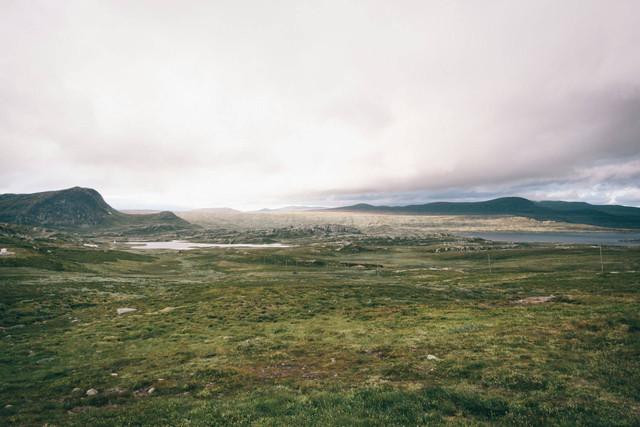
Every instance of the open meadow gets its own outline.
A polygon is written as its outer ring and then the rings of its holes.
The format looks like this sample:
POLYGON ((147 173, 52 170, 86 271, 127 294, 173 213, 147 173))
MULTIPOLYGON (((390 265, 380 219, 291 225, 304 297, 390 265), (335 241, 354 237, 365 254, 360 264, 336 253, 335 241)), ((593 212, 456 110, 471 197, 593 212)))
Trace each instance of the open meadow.
POLYGON ((2 237, 2 246, 16 253, 0 257, 0 425, 285 425, 562 424, 636 424, 640 416, 640 247, 604 247, 602 266, 598 247, 494 243, 445 235, 400 238, 349 234, 283 239, 288 248, 210 248, 187 251, 126 249, 103 239, 92 248, 72 239, 2 237), (122 307, 136 310, 117 314, 122 307))

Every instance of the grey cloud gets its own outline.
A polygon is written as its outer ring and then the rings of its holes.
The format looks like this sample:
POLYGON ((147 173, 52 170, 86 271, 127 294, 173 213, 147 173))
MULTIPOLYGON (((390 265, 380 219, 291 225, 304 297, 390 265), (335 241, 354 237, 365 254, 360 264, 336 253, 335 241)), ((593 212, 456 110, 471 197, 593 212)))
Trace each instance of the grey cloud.
POLYGON ((0 12, 0 66, 0 191, 43 191, 54 185, 96 185, 122 201, 141 194, 147 206, 160 197, 165 205, 184 205, 185 193, 199 204, 219 206, 246 199, 296 204, 302 198, 339 203, 348 200, 415 203, 440 198, 470 199, 502 194, 561 195, 592 200, 635 200, 640 160, 640 56, 634 55, 640 42, 640 7, 633 1, 481 3, 360 1, 352 2, 186 2, 159 1, 154 3, 62 1, 44 2, 2 2, 0 12))
POLYGON ((510 194, 540 194, 533 189, 545 189, 549 194, 558 191, 558 187, 574 186, 583 190, 600 184, 603 195, 600 200, 606 200, 613 189, 608 187, 640 186, 640 93, 635 85, 617 85, 603 90, 568 95, 563 100, 508 110, 500 117, 505 124, 497 123, 488 136, 478 136, 477 144, 485 144, 486 148, 478 150, 479 156, 469 157, 461 156, 456 169, 444 174, 426 170, 414 179, 396 181, 388 179, 366 187, 332 189, 319 193, 320 197, 336 193, 346 200, 392 201, 394 192, 401 194, 396 198, 404 203, 409 201, 434 200, 438 198, 457 198, 456 194, 471 198, 510 194), (409 197, 407 191, 419 195, 409 197), (492 188, 488 193, 479 189, 492 188))

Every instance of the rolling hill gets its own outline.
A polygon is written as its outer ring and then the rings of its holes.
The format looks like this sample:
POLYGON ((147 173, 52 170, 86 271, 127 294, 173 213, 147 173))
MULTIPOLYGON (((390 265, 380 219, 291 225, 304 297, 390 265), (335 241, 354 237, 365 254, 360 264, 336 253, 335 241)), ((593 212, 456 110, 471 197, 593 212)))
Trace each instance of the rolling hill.
POLYGON ((482 216, 519 216, 542 221, 551 221, 590 225, 614 228, 640 228, 640 208, 612 205, 592 205, 588 203, 580 202, 546 201, 536 202, 520 197, 506 197, 482 202, 437 202, 419 205, 399 206, 375 206, 367 204, 361 204, 333 209, 331 210, 360 212, 429 215, 459 215, 482 216))
POLYGON ((69 189, 28 194, 0 194, 0 222, 23 225, 37 226, 65 230, 99 230, 132 229, 140 230, 149 229, 175 230, 193 228, 192 224, 180 218, 168 211, 150 214, 135 215, 122 213, 108 205, 97 191, 88 188, 74 187, 69 189))

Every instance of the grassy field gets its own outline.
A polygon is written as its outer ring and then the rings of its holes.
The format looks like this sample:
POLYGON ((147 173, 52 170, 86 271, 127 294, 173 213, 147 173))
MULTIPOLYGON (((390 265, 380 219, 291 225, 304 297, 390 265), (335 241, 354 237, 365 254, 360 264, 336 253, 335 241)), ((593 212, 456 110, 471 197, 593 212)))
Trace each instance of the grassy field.
POLYGON ((189 251, 129 251, 84 247, 72 243, 4 238, 0 244, 16 254, 0 258, 0 425, 369 425, 480 424, 637 425, 640 415, 640 248, 603 248, 603 268, 597 247, 502 245, 476 241, 458 242, 446 236, 423 239, 389 239, 364 235, 341 238, 291 240, 295 247, 271 249, 204 249, 189 251), (135 308, 133 312, 117 315, 117 308, 135 308))

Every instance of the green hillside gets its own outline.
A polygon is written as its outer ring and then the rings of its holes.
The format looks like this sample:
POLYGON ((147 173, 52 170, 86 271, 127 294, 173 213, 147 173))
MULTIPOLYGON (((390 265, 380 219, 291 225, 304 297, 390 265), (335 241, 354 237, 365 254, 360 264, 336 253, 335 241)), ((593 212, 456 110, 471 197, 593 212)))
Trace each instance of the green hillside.
POLYGON ((194 226, 171 212, 164 212, 142 215, 134 215, 122 213, 108 205, 98 192, 89 188, 74 187, 69 189, 28 194, 0 194, 0 222, 14 224, 36 226, 67 230, 88 230, 143 229, 150 228, 156 231, 161 230, 174 230, 190 228, 194 226))
POLYGON ((518 197, 505 197, 482 202, 438 202, 420 205, 400 206, 374 206, 366 204, 361 204, 335 209, 343 211, 379 212, 403 214, 438 215, 494 215, 520 216, 543 221, 553 221, 616 228, 640 228, 640 208, 611 205, 593 205, 582 202, 545 201, 537 202, 518 197))

